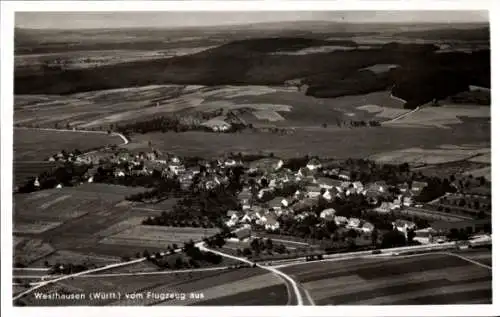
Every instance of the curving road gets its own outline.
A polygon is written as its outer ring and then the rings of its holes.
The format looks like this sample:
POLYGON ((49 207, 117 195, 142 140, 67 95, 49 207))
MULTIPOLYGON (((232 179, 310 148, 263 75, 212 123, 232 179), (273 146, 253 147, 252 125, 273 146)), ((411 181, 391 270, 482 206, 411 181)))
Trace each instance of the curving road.
MULTIPOLYGON (((211 249, 205 247, 203 241, 195 245, 201 250, 205 251, 209 251, 224 257, 229 258, 245 263, 252 265, 256 265, 258 267, 268 271, 276 275, 285 280, 287 289, 291 286, 298 305, 300 306, 304 305, 304 299, 301 292, 300 293, 299 287, 296 281, 295 281, 289 276, 273 267, 269 267, 258 264, 251 261, 245 258, 238 257, 231 255, 218 251, 211 249)), ((314 305, 314 302, 310 302, 310 305, 314 305)), ((311 296, 305 296, 310 297, 311 296)))
MULTIPOLYGON (((70 129, 65 129, 45 128, 40 128, 20 127, 16 127, 13 129, 26 130, 36 130, 45 131, 66 132, 82 133, 93 134, 108 134, 108 132, 104 131, 98 131, 80 130, 74 129, 76 130, 70 129)), ((123 142, 121 145, 125 145, 129 143, 129 141, 123 134, 116 132, 111 132, 110 135, 115 136, 117 136, 121 138, 123 142)))

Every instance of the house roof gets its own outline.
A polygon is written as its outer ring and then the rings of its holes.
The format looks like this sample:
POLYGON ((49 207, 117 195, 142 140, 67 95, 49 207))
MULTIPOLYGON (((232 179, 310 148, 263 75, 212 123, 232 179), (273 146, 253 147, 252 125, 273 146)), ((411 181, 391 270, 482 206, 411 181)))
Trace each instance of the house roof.
POLYGON ((278 165, 281 160, 282 159, 276 158, 263 158, 258 160, 251 162, 250 161, 249 168, 255 168, 260 169, 258 168, 267 169, 274 168, 278 165))
POLYGON ((368 222, 364 222, 363 226, 361 227, 366 228, 373 229, 374 227, 374 225, 372 223, 368 222))
POLYGON ((223 116, 219 117, 217 117, 209 120, 201 124, 203 126, 212 128, 215 127, 224 126, 228 127, 231 126, 230 124, 225 121, 223 116))
POLYGON ((329 214, 335 214, 336 212, 336 210, 332 208, 327 208, 329 209, 325 209, 320 213, 324 214, 322 213, 329 214))
POLYGON ((327 177, 321 177, 317 178, 317 184, 322 184, 332 186, 340 186, 342 183, 343 182, 339 180, 335 180, 327 177))
POLYGON ((282 201, 286 198, 279 196, 274 198, 267 203, 269 207, 277 207, 282 206, 282 201))
POLYGON ((335 216, 335 221, 342 222, 347 222, 348 220, 346 217, 342 216, 335 216))
POLYGON ((403 227, 406 226, 411 227, 415 226, 415 223, 412 222, 404 219, 396 219, 394 222, 395 226, 399 227, 403 227))
POLYGON ((321 190, 322 189, 318 186, 312 185, 308 185, 310 186, 306 186, 306 191, 309 192, 320 192, 321 190))

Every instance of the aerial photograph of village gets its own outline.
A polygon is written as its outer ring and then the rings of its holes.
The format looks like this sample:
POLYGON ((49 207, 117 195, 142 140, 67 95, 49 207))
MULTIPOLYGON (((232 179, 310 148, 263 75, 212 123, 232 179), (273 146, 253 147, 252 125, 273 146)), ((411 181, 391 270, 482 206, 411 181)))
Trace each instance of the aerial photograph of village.
POLYGON ((12 285, 14 306, 150 306, 413 305, 492 304, 490 27, 488 11, 300 11, 76 12, 16 12, 14 36, 13 174, 12 194, 13 252, 12 285))

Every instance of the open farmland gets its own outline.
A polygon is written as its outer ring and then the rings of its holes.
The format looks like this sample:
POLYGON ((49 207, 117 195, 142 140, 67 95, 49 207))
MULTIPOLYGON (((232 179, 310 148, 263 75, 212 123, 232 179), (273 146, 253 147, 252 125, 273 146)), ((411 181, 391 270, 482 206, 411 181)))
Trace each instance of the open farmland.
POLYGON ((294 87, 260 86, 218 86, 214 87, 185 85, 154 85, 124 89, 113 89, 79 93, 65 96, 49 95, 16 95, 14 121, 21 125, 36 125, 43 127, 67 126, 87 129, 98 128, 107 129, 109 125, 149 118, 159 115, 184 114, 194 111, 208 112, 221 109, 228 110, 248 110, 250 115, 248 123, 265 124, 270 121, 283 126, 318 126, 322 123, 335 124, 340 120, 350 119, 392 118, 397 114, 404 113, 403 103, 386 91, 375 92, 356 96, 349 96, 327 99, 318 99, 304 94, 294 87), (356 108, 368 105, 383 107, 384 111, 377 114, 356 108))
POLYGON ((471 175, 475 178, 480 177, 484 177, 486 180, 491 181, 492 172, 491 171, 491 167, 485 167, 483 168, 476 169, 474 170, 470 170, 464 173, 464 175, 471 175))
POLYGON ((490 152, 491 148, 467 148, 455 147, 453 148, 425 149, 421 148, 412 148, 377 154, 370 157, 372 160, 382 163, 407 163, 415 165, 426 164, 439 164, 457 161, 463 161, 471 158, 475 156, 490 152))
POLYGON ((490 108, 488 107, 473 105, 475 106, 458 106, 444 105, 439 107, 428 107, 422 108, 398 119, 387 122, 383 124, 405 127, 403 126, 429 126, 443 128, 450 128, 447 126, 463 123, 463 118, 489 119, 491 117, 490 108))
MULTIPOLYGON (((109 227, 124 221, 138 223, 138 218, 134 222, 133 209, 115 206, 127 195, 143 191, 145 189, 103 184, 87 183, 76 187, 67 187, 59 189, 53 189, 25 194, 15 194, 13 200, 13 229, 16 239, 20 236, 26 239, 16 244, 14 257, 22 259, 21 263, 28 263, 41 258, 55 251, 62 251, 84 252, 92 258, 97 258, 119 257, 124 254, 122 249, 118 248, 112 252, 106 252, 97 248, 98 239, 95 235, 106 230, 113 232, 109 227), (32 251, 30 246, 35 242, 32 241, 38 241, 41 246, 38 250, 32 251), (33 257, 39 250, 43 255, 33 257)), ((57 257, 62 259, 70 253, 58 253, 57 257)), ((75 256, 68 256, 69 260, 75 256)))
POLYGON ((27 239, 15 245, 14 252, 14 263, 18 262, 27 264, 35 261, 56 251, 55 250, 52 245, 49 244, 40 239, 27 239))
POLYGON ((309 154, 313 154, 322 157, 334 157, 339 159, 350 158, 364 158, 372 155, 389 151, 402 150, 411 147, 420 147, 426 149, 432 149, 444 143, 468 143, 489 142, 490 138, 489 130, 484 129, 469 130, 462 126, 449 129, 428 129, 410 128, 400 129, 380 127, 381 128, 325 129, 321 128, 313 129, 297 129, 292 135, 283 135, 267 133, 249 133, 223 134, 196 132, 174 133, 149 133, 145 135, 136 135, 133 142, 124 147, 136 150, 147 150, 149 140, 160 150, 166 152, 173 152, 179 155, 198 155, 204 157, 210 157, 224 154, 230 152, 255 153, 259 151, 266 153, 272 153, 283 158, 309 154))
POLYGON ((33 129, 15 129, 14 130, 14 161, 44 161, 50 156, 58 153, 63 150, 70 152, 77 148, 82 151, 105 146, 109 144, 119 144, 123 143, 120 137, 105 134, 62 131, 52 131, 33 129))
POLYGON ((146 247, 163 246, 165 249, 167 245, 176 243, 176 244, 181 245, 191 239, 194 241, 202 240, 205 236, 210 236, 218 232, 218 229, 217 229, 182 227, 164 227, 140 225, 141 226, 136 226, 105 238, 100 241, 100 243, 107 244, 132 245, 146 247))
POLYGON ((190 273, 160 274, 148 275, 118 275, 114 277, 84 276, 78 277, 50 286, 42 287, 42 292, 59 290, 59 293, 64 289, 86 294, 86 300, 54 301, 37 300, 32 294, 21 300, 29 306, 48 306, 60 305, 71 306, 94 305, 118 305, 122 306, 147 305, 193 305, 197 304, 208 305, 240 305, 249 304, 249 300, 258 305, 286 305, 288 300, 287 291, 280 278, 274 276, 259 268, 243 268, 245 269, 214 271, 194 271, 190 273), (177 293, 186 295, 185 300, 167 300, 159 298, 147 298, 147 292, 156 293, 177 293), (91 292, 114 292, 118 290, 122 293, 122 298, 111 298, 99 300, 88 300, 91 292), (142 294, 143 298, 126 299, 123 294, 142 294), (203 294, 203 298, 197 299, 191 299, 189 293, 203 294), (247 297, 251 294, 252 298, 247 297))
POLYGON ((289 274, 301 283, 304 288, 308 290, 317 305, 420 305, 443 304, 492 303, 492 273, 490 269, 476 265, 454 256, 441 254, 429 254, 425 255, 394 257, 383 257, 332 262, 328 261, 291 266, 280 269, 285 273, 289 274))

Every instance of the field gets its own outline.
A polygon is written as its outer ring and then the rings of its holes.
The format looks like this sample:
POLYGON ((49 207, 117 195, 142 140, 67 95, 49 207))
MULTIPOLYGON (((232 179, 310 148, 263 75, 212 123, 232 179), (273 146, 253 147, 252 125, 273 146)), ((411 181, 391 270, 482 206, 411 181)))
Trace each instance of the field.
POLYGON ((82 305, 119 305, 123 306, 142 305, 238 305, 252 304, 263 305, 287 305, 287 290, 281 279, 257 268, 246 268, 235 270, 195 272, 185 273, 148 275, 105 277, 78 277, 59 283, 55 286, 42 288, 41 291, 64 289, 86 294, 86 299, 79 301, 50 301, 36 300, 32 294, 23 300, 29 306, 63 305, 67 306, 82 305), (89 293, 94 292, 114 292, 118 290, 123 294, 121 299, 115 299, 89 300, 89 293), (173 300, 167 300, 159 298, 147 298, 147 292, 156 293, 176 293, 185 295, 185 299, 173 300), (125 299, 125 293, 132 294, 141 294, 143 298, 125 299), (190 299, 190 293, 203 294, 203 299, 190 299))
POLYGON ((391 97, 390 92, 383 91, 355 96, 349 96, 327 99, 318 99, 305 95, 293 87, 261 86, 219 86, 213 87, 185 85, 157 85, 153 86, 133 87, 127 89, 114 89, 79 93, 65 96, 49 95, 15 95, 15 122, 22 125, 36 124, 42 127, 67 126, 82 128, 98 128, 133 120, 150 118, 151 116, 194 111, 212 111, 220 109, 231 110, 245 109, 249 111, 251 124, 265 124, 269 122, 284 121, 278 124, 288 126, 319 126, 323 123, 336 124, 338 120, 351 119, 369 119, 376 115, 377 119, 392 118, 399 114, 408 112, 403 107, 403 103, 391 97), (367 105, 375 105, 384 111, 356 109, 367 105))
POLYGON ((491 171, 491 167, 483 167, 485 168, 481 168, 473 170, 468 171, 463 174, 466 175, 472 175, 474 178, 479 177, 484 177, 489 181, 491 181, 491 177, 492 175, 491 171))
POLYGON ((415 147, 431 149, 443 144, 489 142, 490 138, 489 130, 468 130, 465 124, 451 129, 427 129, 411 128, 399 129, 382 127, 378 128, 364 128, 342 129, 333 128, 297 129, 292 135, 283 135, 267 133, 251 133, 223 134, 196 132, 174 133, 152 133, 134 136, 134 143, 129 144, 124 147, 136 150, 147 149, 149 140, 160 150, 177 153, 179 155, 219 156, 229 152, 255 153, 259 151, 284 158, 308 154, 323 157, 334 157, 338 159, 353 158, 365 158, 375 154, 415 147))
POLYGON ((491 117, 490 107, 480 106, 477 105, 469 106, 444 105, 439 107, 426 107, 393 121, 384 123, 388 125, 405 126, 429 126, 441 128, 449 128, 449 125, 454 125, 462 123, 464 118, 472 118, 487 119, 491 117))
POLYGON ((102 147, 111 144, 120 144, 124 142, 117 136, 112 136, 105 134, 56 131, 37 130, 27 129, 14 129, 14 161, 44 161, 50 156, 58 153, 63 150, 70 152, 76 149, 83 151, 93 148, 102 147))
POLYGON ((380 153, 372 156, 369 158, 381 163, 407 163, 416 165, 425 164, 440 164, 467 160, 483 153, 487 153, 491 151, 491 148, 484 148, 480 146, 468 147, 453 146, 453 147, 442 146, 438 149, 432 149, 412 148, 401 150, 385 153, 380 153))
POLYGON ((100 243, 107 244, 131 245, 145 247, 154 247, 163 246, 165 249, 167 245, 176 243, 180 246, 191 239, 194 241, 202 240, 205 236, 210 236, 218 232, 218 229, 193 228, 189 227, 180 228, 178 227, 165 227, 140 225, 122 231, 116 234, 107 237, 101 240, 100 243))
POLYGON ((492 274, 491 270, 450 255, 431 254, 425 255, 395 257, 389 258, 385 257, 351 260, 336 262, 326 262, 310 263, 282 268, 282 271, 295 277, 311 295, 317 305, 422 305, 482 303, 487 304, 492 302, 492 274))
POLYGON ((98 247, 98 233, 112 233, 115 228, 108 228, 123 221, 135 224, 144 216, 135 215, 131 208, 116 206, 128 194, 144 191, 144 188, 132 188, 120 186, 100 184, 84 184, 77 187, 45 190, 28 194, 16 194, 13 198, 13 227, 14 237, 17 241, 14 254, 15 258, 19 258, 21 263, 28 264, 49 254, 56 251, 65 251, 54 255, 59 259, 67 258, 69 260, 79 257, 73 254, 84 252, 92 258, 99 258, 119 257, 123 255, 123 249, 115 248, 114 252, 102 252, 98 247))

